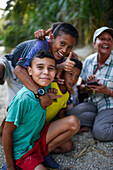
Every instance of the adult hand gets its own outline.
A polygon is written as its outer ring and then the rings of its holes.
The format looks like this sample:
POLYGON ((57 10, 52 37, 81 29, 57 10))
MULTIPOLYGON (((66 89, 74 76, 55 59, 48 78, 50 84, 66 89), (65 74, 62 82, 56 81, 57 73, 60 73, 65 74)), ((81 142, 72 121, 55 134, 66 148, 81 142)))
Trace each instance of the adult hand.
POLYGON ((46 35, 48 35, 52 30, 52 28, 50 28, 46 31, 43 29, 39 30, 34 33, 35 37, 35 38, 39 39, 44 40, 46 35))
POLYGON ((70 52, 69 56, 68 57, 64 63, 64 70, 67 71, 72 71, 75 64, 75 62, 70 60, 73 54, 73 52, 70 52))
POLYGON ((104 94, 108 94, 108 91, 111 91, 103 84, 98 83, 99 86, 91 85, 87 87, 90 87, 90 91, 91 90, 96 93, 101 94, 99 93, 104 94))

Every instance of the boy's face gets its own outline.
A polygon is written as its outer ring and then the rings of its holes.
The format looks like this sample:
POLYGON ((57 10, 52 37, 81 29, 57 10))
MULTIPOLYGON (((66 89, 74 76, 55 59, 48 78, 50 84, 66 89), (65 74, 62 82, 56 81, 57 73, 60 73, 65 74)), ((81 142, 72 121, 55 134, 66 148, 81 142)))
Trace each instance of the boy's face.
POLYGON ((81 70, 79 68, 75 67, 74 66, 73 71, 65 72, 64 74, 65 86, 69 89, 70 89, 77 83, 79 76, 81 72, 81 70))
POLYGON ((67 53, 68 55, 71 51, 73 47, 76 42, 76 39, 70 35, 68 34, 62 33, 61 31, 61 35, 57 36, 55 40, 53 37, 53 35, 50 40, 51 45, 50 49, 51 47, 51 51, 56 60, 59 60, 64 57, 67 56, 67 53))
POLYGON ((44 87, 48 86, 54 79, 56 72, 55 65, 56 67, 55 61, 53 59, 49 58, 45 58, 47 57, 43 58, 34 58, 34 60, 32 62, 31 67, 28 67, 28 71, 29 75, 31 75, 33 80, 39 85, 39 86, 44 87))
POLYGON ((113 44, 113 39, 111 35, 109 35, 111 34, 107 32, 102 32, 104 33, 100 34, 99 38, 98 36, 95 43, 94 42, 94 47, 97 49, 98 53, 104 54, 108 54, 108 56, 111 52, 113 44))

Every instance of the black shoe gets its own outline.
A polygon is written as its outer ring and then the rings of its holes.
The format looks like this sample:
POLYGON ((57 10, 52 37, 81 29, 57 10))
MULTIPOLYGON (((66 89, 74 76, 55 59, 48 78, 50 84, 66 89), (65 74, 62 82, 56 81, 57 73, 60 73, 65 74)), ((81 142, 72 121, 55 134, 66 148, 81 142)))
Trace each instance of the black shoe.
POLYGON ((43 161, 44 166, 49 168, 56 169, 59 167, 59 164, 49 155, 44 158, 44 163, 43 161))

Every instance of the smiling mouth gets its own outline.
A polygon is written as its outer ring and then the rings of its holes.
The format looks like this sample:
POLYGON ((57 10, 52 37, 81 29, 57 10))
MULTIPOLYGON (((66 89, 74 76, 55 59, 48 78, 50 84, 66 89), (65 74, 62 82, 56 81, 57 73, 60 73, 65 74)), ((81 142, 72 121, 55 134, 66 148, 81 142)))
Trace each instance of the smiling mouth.
POLYGON ((51 80, 47 77, 42 77, 44 78, 40 78, 43 80, 51 80))
POLYGON ((58 51, 57 52, 57 53, 59 57, 60 58, 64 57, 64 55, 58 51))
POLYGON ((101 48, 105 49, 109 49, 109 47, 108 46, 104 46, 101 48))

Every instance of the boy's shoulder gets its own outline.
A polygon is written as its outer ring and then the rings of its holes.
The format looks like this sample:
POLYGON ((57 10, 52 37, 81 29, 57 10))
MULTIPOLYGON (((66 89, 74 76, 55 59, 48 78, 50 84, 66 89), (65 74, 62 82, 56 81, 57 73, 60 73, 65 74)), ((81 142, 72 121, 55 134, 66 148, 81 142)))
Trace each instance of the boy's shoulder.
MULTIPOLYGON (((28 96, 37 100, 35 97, 34 93, 26 87, 24 85, 18 92, 16 96, 19 97, 23 97, 27 96, 28 98, 28 96)), ((45 86, 45 91, 47 94, 47 91, 50 87, 51 89, 51 84, 46 87, 45 86)))
POLYGON ((32 90, 31 92, 28 88, 27 89, 24 85, 18 92, 14 98, 18 99, 16 98, 24 99, 28 99, 28 95, 29 96, 33 97, 34 96, 32 90))

